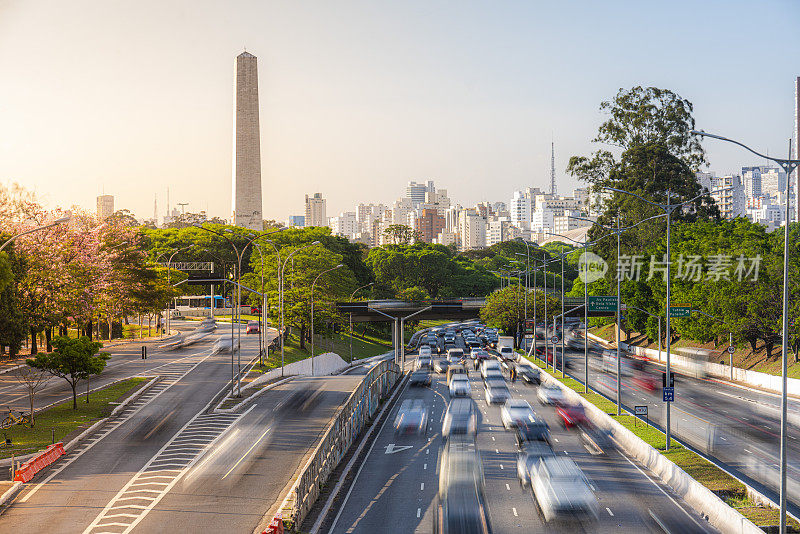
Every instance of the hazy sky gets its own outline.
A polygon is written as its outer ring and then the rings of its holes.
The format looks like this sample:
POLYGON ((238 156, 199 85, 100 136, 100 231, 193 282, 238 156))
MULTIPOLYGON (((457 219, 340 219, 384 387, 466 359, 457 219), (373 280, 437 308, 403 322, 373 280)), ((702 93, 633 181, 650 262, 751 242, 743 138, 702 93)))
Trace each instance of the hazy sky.
MULTIPOLYGON (((602 119, 597 106, 623 86, 652 85, 672 89, 694 103, 698 128, 740 139, 768 152, 785 154, 794 116, 794 78, 800 74, 800 2, 789 0, 729 1, 466 1, 304 1, 0 0, 0 182, 16 181, 37 192, 49 205, 81 205, 92 209, 101 191, 115 195, 117 209, 128 208, 140 217, 152 217, 154 193, 162 215, 168 186, 172 203, 187 202, 189 210, 230 217, 234 58, 245 47, 259 58, 262 159, 265 219, 304 213, 303 194, 320 191, 328 200, 328 216, 352 209, 360 202, 391 202, 401 195, 407 181, 432 179, 462 206, 485 200, 507 202, 514 189, 549 184, 551 135, 556 145, 556 168, 562 193, 579 185, 563 172, 569 156, 594 150, 590 141, 602 119)), ((738 149, 707 141, 712 170, 723 174, 757 162, 738 149)))

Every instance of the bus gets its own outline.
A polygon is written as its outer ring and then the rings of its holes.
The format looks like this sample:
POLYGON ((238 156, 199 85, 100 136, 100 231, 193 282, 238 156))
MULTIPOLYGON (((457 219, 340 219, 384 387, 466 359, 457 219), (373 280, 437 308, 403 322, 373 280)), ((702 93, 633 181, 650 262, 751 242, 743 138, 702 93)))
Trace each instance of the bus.
MULTIPOLYGON (((172 309, 181 312, 189 312, 203 310, 210 310, 211 304, 211 295, 193 296, 195 295, 189 295, 185 296, 173 298, 172 309)), ((214 295, 214 308, 217 309, 228 307, 230 307, 226 299, 219 295, 214 295)))

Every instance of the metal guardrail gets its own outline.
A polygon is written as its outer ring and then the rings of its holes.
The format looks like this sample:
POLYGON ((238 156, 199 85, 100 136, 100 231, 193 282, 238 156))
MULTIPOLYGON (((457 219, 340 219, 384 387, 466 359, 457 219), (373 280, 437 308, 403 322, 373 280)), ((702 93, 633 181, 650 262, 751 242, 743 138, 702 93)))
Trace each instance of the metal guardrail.
POLYGON ((284 518, 290 519, 295 528, 299 526, 314 504, 320 494, 320 490, 369 420, 373 417, 380 404, 380 400, 385 397, 400 377, 400 367, 392 360, 385 360, 372 367, 364 378, 335 416, 283 503, 281 509, 284 518))

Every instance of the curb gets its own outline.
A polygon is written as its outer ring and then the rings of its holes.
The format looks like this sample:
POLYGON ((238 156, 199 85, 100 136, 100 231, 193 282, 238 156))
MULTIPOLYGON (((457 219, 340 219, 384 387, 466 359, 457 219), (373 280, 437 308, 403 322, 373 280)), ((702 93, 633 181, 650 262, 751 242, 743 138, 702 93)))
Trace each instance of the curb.
POLYGON ((218 402, 216 407, 212 410, 212 413, 219 414, 229 414, 236 413, 241 409, 253 402, 262 394, 295 378, 295 376, 288 376, 281 379, 266 386, 243 400, 235 406, 227 409, 220 408, 218 407, 231 397, 226 396, 218 402))
POLYGON ((0 370, 0 374, 5 374, 13 371, 20 368, 25 367, 26 364, 21 364, 8 368, 9 369, 0 370))
POLYGON ((7 503, 17 495, 22 488, 23 484, 21 481, 17 481, 7 490, 3 494, 0 498, 0 507, 4 506, 7 503))
MULTIPOLYGON (((567 398, 578 401, 584 407, 594 423, 612 432, 615 441, 626 455, 637 460, 663 483, 683 499, 686 504, 712 525, 721 531, 733 534, 763 534, 762 530, 704 486, 659 452, 576 392, 563 384, 546 371, 539 369, 548 382, 554 384, 562 390, 567 398)), ((524 360, 525 364, 533 366, 530 362, 524 360)))

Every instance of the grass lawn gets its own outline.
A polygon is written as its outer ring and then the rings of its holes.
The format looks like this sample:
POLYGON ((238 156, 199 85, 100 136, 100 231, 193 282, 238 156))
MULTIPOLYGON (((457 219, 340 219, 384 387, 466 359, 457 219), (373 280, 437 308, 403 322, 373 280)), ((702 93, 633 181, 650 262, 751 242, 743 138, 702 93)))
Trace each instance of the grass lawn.
MULTIPOLYGON (((315 336, 315 351, 317 355, 327 352, 334 352, 348 362, 350 357, 350 336, 337 334, 332 338, 319 336, 315 336)), ((367 340, 354 336, 352 341, 353 351, 353 359, 360 359, 382 354, 391 349, 391 345, 387 345, 374 336, 366 335, 367 340)), ((310 357, 311 348, 308 342, 302 351, 299 345, 299 335, 292 333, 288 338, 284 348, 284 361, 286 365, 310 357)), ((281 363, 280 349, 270 352, 268 359, 264 360, 263 364, 256 364, 243 382, 248 382, 254 379, 261 373, 280 367, 281 363)))
MULTIPOLYGON (((659 451, 693 478, 715 493, 755 524, 759 526, 777 525, 779 521, 779 510, 772 508, 760 507, 747 497, 744 485, 708 461, 673 440, 669 451, 665 451, 666 438, 663 433, 631 415, 616 416, 616 404, 596 393, 590 392, 584 395, 584 385, 570 377, 563 377, 560 371, 556 373, 549 372, 565 385, 608 414, 619 423, 651 446, 659 451)), ((800 532, 800 523, 788 517, 789 532, 800 532)), ((547 370, 542 361, 537 359, 529 360, 542 369, 547 370)))
POLYGON ((13 455, 18 456, 29 454, 45 448, 52 443, 52 433, 55 428, 55 442, 64 441, 66 437, 86 428, 96 421, 109 415, 116 406, 116 402, 132 390, 140 386, 146 378, 131 378, 90 394, 90 403, 85 403, 85 396, 79 396, 77 410, 72 410, 72 398, 35 415, 35 427, 28 428, 17 425, 2 431, 6 438, 12 439, 12 447, 0 447, 0 458, 7 458, 13 455))

